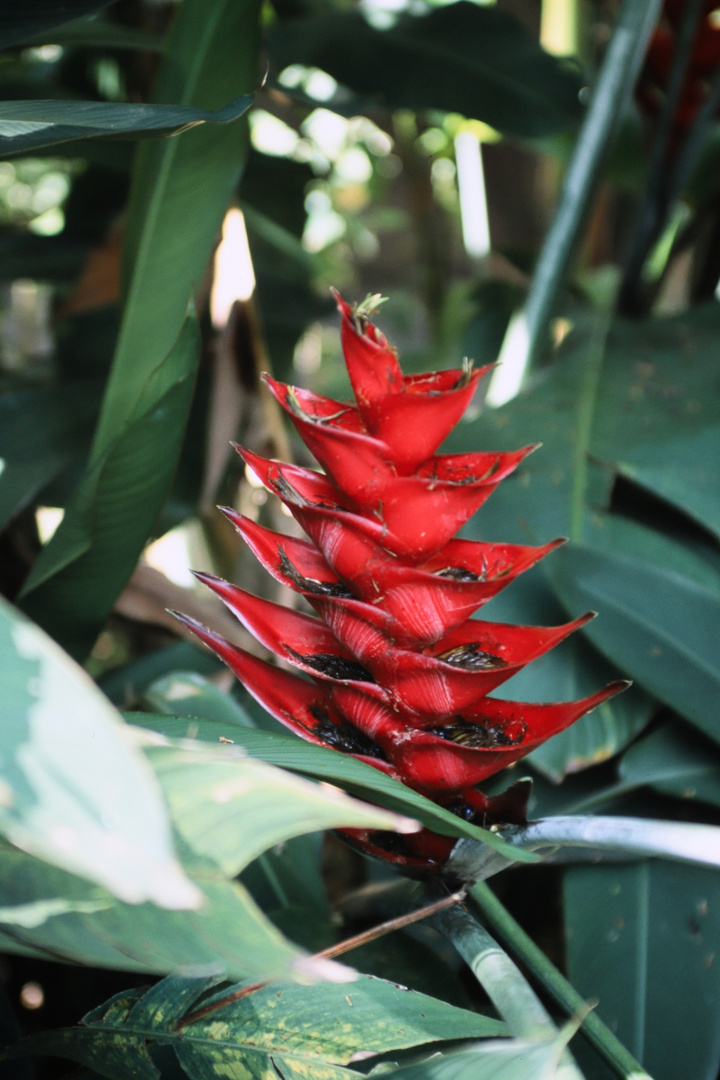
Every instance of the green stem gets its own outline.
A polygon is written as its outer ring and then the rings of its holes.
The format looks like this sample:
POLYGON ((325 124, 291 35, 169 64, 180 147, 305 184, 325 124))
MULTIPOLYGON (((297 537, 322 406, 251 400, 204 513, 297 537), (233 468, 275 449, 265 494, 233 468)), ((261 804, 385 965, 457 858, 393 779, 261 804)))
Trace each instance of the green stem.
POLYGON ((517 967, 487 931, 463 908, 457 906, 433 916, 432 922, 453 944, 490 998, 498 1013, 508 1024, 512 1034, 518 1037, 534 1037, 557 1033, 549 1015, 528 983, 517 967))
MULTIPOLYGON (((504 945, 518 958, 553 1001, 569 1016, 581 1015, 586 1005, 584 1000, 515 921, 487 885, 482 883, 473 886, 469 891, 470 896, 481 912, 483 919, 504 945)), ((625 1080, 651 1080, 648 1074, 593 1011, 584 1016, 580 1031, 617 1076, 625 1080)))
MULTIPOLYGON (((543 246, 523 311, 519 314, 524 324, 523 356, 519 351, 512 360, 525 370, 531 366, 540 350, 552 310, 581 230, 603 157, 615 131, 616 124, 629 101, 651 32, 658 18, 660 0, 625 0, 619 14, 564 181, 556 214, 543 246)), ((515 326, 515 341, 519 337, 515 326)))
MULTIPOLYGON (((518 967, 470 912, 460 905, 443 910, 432 918, 432 924, 448 938, 468 965, 500 1015, 507 1023, 513 1036, 534 1040, 556 1039, 558 1033, 553 1021, 518 967)), ((554 1076, 559 1080, 580 1080, 581 1075, 569 1052, 564 1050, 554 1076)))

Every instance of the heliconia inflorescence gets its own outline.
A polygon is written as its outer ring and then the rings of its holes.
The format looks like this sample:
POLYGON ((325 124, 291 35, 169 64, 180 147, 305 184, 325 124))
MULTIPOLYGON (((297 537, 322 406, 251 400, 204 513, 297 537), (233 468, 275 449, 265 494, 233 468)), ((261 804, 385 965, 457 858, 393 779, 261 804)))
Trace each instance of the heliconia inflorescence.
MULTIPOLYGON (((580 701, 527 705, 487 695, 585 623, 592 613, 556 628, 508 625, 471 618, 474 612, 563 541, 536 547, 454 539, 456 533, 535 446, 507 453, 436 454, 437 449, 464 413, 486 369, 461 368, 419 375, 403 375, 395 352, 370 320, 372 300, 353 309, 338 297, 344 355, 357 404, 343 403, 266 378, 266 384, 325 473, 264 459, 238 447, 246 466, 283 502, 310 539, 280 536, 230 509, 223 510, 267 571, 280 582, 303 595, 316 614, 304 614, 263 599, 207 573, 197 574, 266 648, 304 674, 299 675, 259 659, 187 617, 178 617, 230 667, 252 695, 281 723, 306 740, 347 753, 371 765, 462 816, 480 823, 523 818, 524 799, 507 794, 488 798, 476 785, 531 751, 627 685, 619 681, 580 701)), ((409 836, 351 831, 347 835, 368 852, 411 866, 431 866, 445 860, 454 841, 426 831, 409 836)))

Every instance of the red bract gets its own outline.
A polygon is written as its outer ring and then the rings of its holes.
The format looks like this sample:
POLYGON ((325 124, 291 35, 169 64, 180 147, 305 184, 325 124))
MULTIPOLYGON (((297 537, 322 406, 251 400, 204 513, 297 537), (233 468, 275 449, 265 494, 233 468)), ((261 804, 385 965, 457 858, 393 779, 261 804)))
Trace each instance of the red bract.
MULTIPOLYGON (((561 627, 511 626, 471 617, 484 603, 561 543, 561 539, 539 547, 456 540, 453 536, 534 447, 507 453, 437 454, 438 447, 462 415, 483 372, 469 368, 404 377, 395 353, 361 307, 354 311, 339 298, 344 353, 357 403, 339 402, 267 379, 270 389, 325 473, 267 460, 238 447, 247 466, 277 495, 304 529, 310 540, 281 536, 226 508, 224 512, 271 575, 303 596, 316 614, 303 614, 258 597, 210 574, 198 574, 264 647, 302 674, 296 675, 257 658, 185 616, 178 617, 230 667, 247 688, 274 717, 302 738, 355 756, 463 816, 478 821, 522 821, 528 791, 522 783, 500 796, 486 797, 476 785, 522 757, 628 684, 616 682, 588 698, 569 703, 525 704, 489 697, 489 693, 593 617, 591 612, 561 627)), ((346 832, 362 849, 411 866, 433 866, 447 857, 454 841, 425 831, 412 837, 346 832)))

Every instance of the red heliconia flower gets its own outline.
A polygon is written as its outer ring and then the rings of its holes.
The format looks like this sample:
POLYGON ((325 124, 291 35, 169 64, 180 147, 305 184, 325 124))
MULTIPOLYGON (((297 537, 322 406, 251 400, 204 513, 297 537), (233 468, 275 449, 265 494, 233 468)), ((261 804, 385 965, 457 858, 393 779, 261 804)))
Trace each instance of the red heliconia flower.
MULTIPOLYGON (((512 626, 471 617, 485 602, 564 541, 534 547, 454 539, 455 534, 534 447, 507 453, 438 454, 437 449, 463 414, 485 369, 462 368, 418 376, 403 376, 394 350, 368 318, 369 302, 353 310, 338 296, 344 353, 356 404, 342 403, 267 378, 268 386, 325 473, 261 458, 238 447, 245 463, 285 505, 310 539, 281 536, 227 508, 224 512, 271 575, 303 596, 315 615, 287 609, 209 574, 198 574, 266 649, 302 674, 298 675, 254 656, 187 617, 178 617, 218 654, 269 713, 304 739, 353 755, 464 817, 482 822, 523 820, 528 793, 523 782, 500 796, 486 797, 477 785, 538 746, 627 685, 619 681, 578 702, 527 705, 487 695, 594 616, 591 612, 561 627, 512 626)), ((409 866, 435 866, 447 857, 454 841, 427 831, 407 837, 347 830, 346 835, 366 851, 409 866)))

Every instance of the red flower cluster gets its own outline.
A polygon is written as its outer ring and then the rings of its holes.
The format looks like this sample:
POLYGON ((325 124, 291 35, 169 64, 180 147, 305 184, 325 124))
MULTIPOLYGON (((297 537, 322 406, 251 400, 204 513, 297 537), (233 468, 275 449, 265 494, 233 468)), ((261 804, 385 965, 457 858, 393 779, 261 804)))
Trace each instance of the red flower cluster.
MULTIPOLYGON (((507 625, 470 618, 474 611, 563 541, 535 547, 456 540, 452 537, 534 447, 507 453, 480 452, 446 456, 435 452, 467 408, 484 369, 464 368, 404 377, 393 349, 369 319, 369 303, 353 310, 338 297, 345 358, 357 405, 340 402, 268 379, 266 383, 325 472, 278 463, 237 448, 248 466, 285 505, 309 536, 309 541, 278 535, 227 508, 224 512, 271 575, 304 596, 316 614, 304 614, 264 600, 209 574, 197 574, 266 648, 304 674, 303 678, 253 656, 182 615, 181 619, 224 661, 271 714, 302 738, 353 755, 467 818, 507 820, 524 813, 523 799, 485 797, 476 785, 523 756, 627 685, 620 682, 576 703, 522 704, 488 696, 493 690, 589 620, 590 614, 557 628, 507 625)), ((426 864, 446 859, 453 841, 427 832, 401 839, 387 834, 350 834, 367 850, 406 864, 426 864)))
MULTIPOLYGON (((673 124, 673 136, 671 140, 671 152, 675 152, 679 140, 694 121, 708 94, 708 81, 720 65, 720 26, 714 13, 718 6, 717 0, 705 0, 699 21, 673 124)), ((646 59, 644 76, 638 88, 639 101, 651 115, 656 115, 661 109, 675 56, 676 46, 686 8, 686 0, 665 0, 662 20, 652 35, 646 59)))

